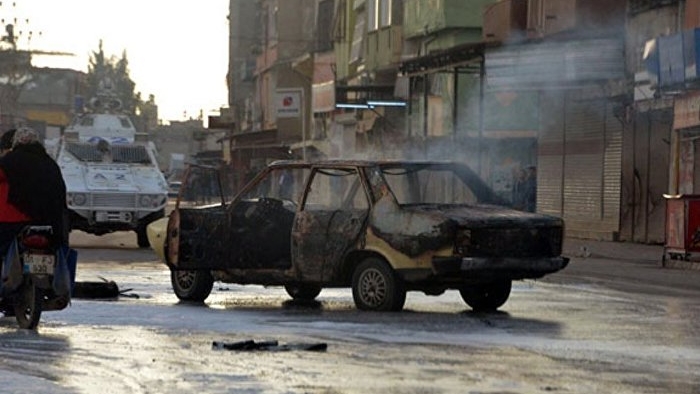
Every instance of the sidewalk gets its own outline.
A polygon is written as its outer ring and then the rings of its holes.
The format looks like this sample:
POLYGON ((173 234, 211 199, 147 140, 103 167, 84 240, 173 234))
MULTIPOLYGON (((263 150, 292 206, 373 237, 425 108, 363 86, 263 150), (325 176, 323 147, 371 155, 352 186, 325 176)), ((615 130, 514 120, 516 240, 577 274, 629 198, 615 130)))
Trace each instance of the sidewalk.
POLYGON ((662 245, 652 245, 629 242, 621 242, 601 241, 582 239, 565 238, 563 246, 563 255, 572 258, 578 257, 589 258, 601 258, 619 260, 630 260, 638 262, 646 262, 661 265, 664 249, 662 245))
POLYGON ((566 238, 563 247, 563 256, 571 258, 570 263, 565 269, 550 276, 548 280, 587 280, 615 289, 655 295, 687 296, 696 297, 700 296, 700 262, 690 262, 678 260, 668 260, 662 265, 664 247, 660 245, 651 245, 629 242, 616 242, 566 238))

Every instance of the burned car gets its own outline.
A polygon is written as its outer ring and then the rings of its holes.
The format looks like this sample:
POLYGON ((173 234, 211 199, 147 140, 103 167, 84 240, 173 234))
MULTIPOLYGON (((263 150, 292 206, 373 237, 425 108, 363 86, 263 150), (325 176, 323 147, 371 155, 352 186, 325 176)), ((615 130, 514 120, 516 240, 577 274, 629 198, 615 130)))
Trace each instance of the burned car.
POLYGON ((403 309, 407 291, 421 291, 429 295, 439 295, 449 289, 458 290, 466 304, 476 311, 492 311, 502 306, 509 297, 513 280, 541 277, 565 268, 569 260, 562 256, 563 222, 560 218, 510 209, 467 165, 455 162, 330 160, 319 162, 278 161, 269 165, 253 179, 229 202, 222 195, 215 203, 210 199, 199 204, 187 204, 180 199, 188 195, 186 182, 157 247, 170 270, 174 292, 181 300, 204 301, 210 293, 214 282, 283 286, 293 299, 312 300, 325 288, 350 287, 356 307, 361 310, 396 311, 403 309))

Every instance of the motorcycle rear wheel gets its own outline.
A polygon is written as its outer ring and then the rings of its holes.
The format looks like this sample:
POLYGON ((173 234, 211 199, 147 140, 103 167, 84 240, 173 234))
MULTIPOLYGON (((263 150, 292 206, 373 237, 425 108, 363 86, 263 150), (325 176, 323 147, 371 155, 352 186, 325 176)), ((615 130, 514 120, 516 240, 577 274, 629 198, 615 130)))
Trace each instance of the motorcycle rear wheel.
POLYGON ((28 280, 22 285, 15 303, 14 306, 14 310, 16 319, 20 328, 25 329, 34 329, 38 326, 41 316, 42 311, 43 291, 30 280, 28 280))

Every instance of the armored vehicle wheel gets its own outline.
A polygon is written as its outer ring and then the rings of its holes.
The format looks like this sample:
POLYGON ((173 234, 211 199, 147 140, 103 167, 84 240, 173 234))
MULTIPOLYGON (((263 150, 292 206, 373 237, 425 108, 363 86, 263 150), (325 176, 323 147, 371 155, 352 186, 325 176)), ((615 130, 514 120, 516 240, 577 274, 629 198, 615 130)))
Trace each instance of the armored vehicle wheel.
POLYGON ((14 306, 14 311, 16 319, 20 328, 27 329, 34 329, 38 326, 41 316, 42 311, 43 291, 29 280, 22 285, 14 306))
POLYGON ((490 283, 464 286, 459 290, 462 298, 475 312, 491 312, 495 311, 507 301, 511 290, 512 280, 502 280, 490 283))
POLYGON ((295 300, 312 301, 319 295, 322 289, 321 286, 310 284, 295 284, 291 285, 286 285, 285 288, 286 292, 295 300))
POLYGON ((214 282, 210 272, 203 270, 171 270, 171 283, 175 294, 180 300, 198 302, 203 302, 211 292, 214 282))
POLYGON ((400 311, 404 306, 406 295, 406 291, 402 281, 394 272, 390 266, 384 261, 378 258, 371 257, 366 259, 355 269, 352 280, 352 286, 353 298, 357 308, 362 310, 381 311, 400 311))

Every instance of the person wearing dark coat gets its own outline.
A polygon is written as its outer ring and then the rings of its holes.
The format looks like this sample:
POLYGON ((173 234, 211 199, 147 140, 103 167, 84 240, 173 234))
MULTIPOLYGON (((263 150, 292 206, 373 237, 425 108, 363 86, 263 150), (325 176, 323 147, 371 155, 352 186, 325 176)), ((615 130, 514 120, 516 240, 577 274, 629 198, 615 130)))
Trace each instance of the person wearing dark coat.
POLYGON ((55 161, 49 156, 33 130, 28 128, 20 128, 15 131, 12 140, 12 149, 0 157, 0 256, 4 256, 7 246, 26 224, 52 225, 54 232, 54 241, 56 246, 68 244, 66 189, 60 169, 55 161))
POLYGON ((16 129, 11 129, 3 133, 0 137, 0 157, 4 156, 3 155, 11 150, 14 136, 16 129))
POLYGON ((512 190, 512 197, 511 199, 513 208, 519 210, 525 210, 527 202, 526 188, 527 174, 525 170, 519 167, 514 173, 514 178, 512 190))
POLYGON ((527 176, 526 180, 524 184, 525 198, 525 210, 529 212, 536 212, 537 189, 536 168, 535 166, 528 167, 527 176))

